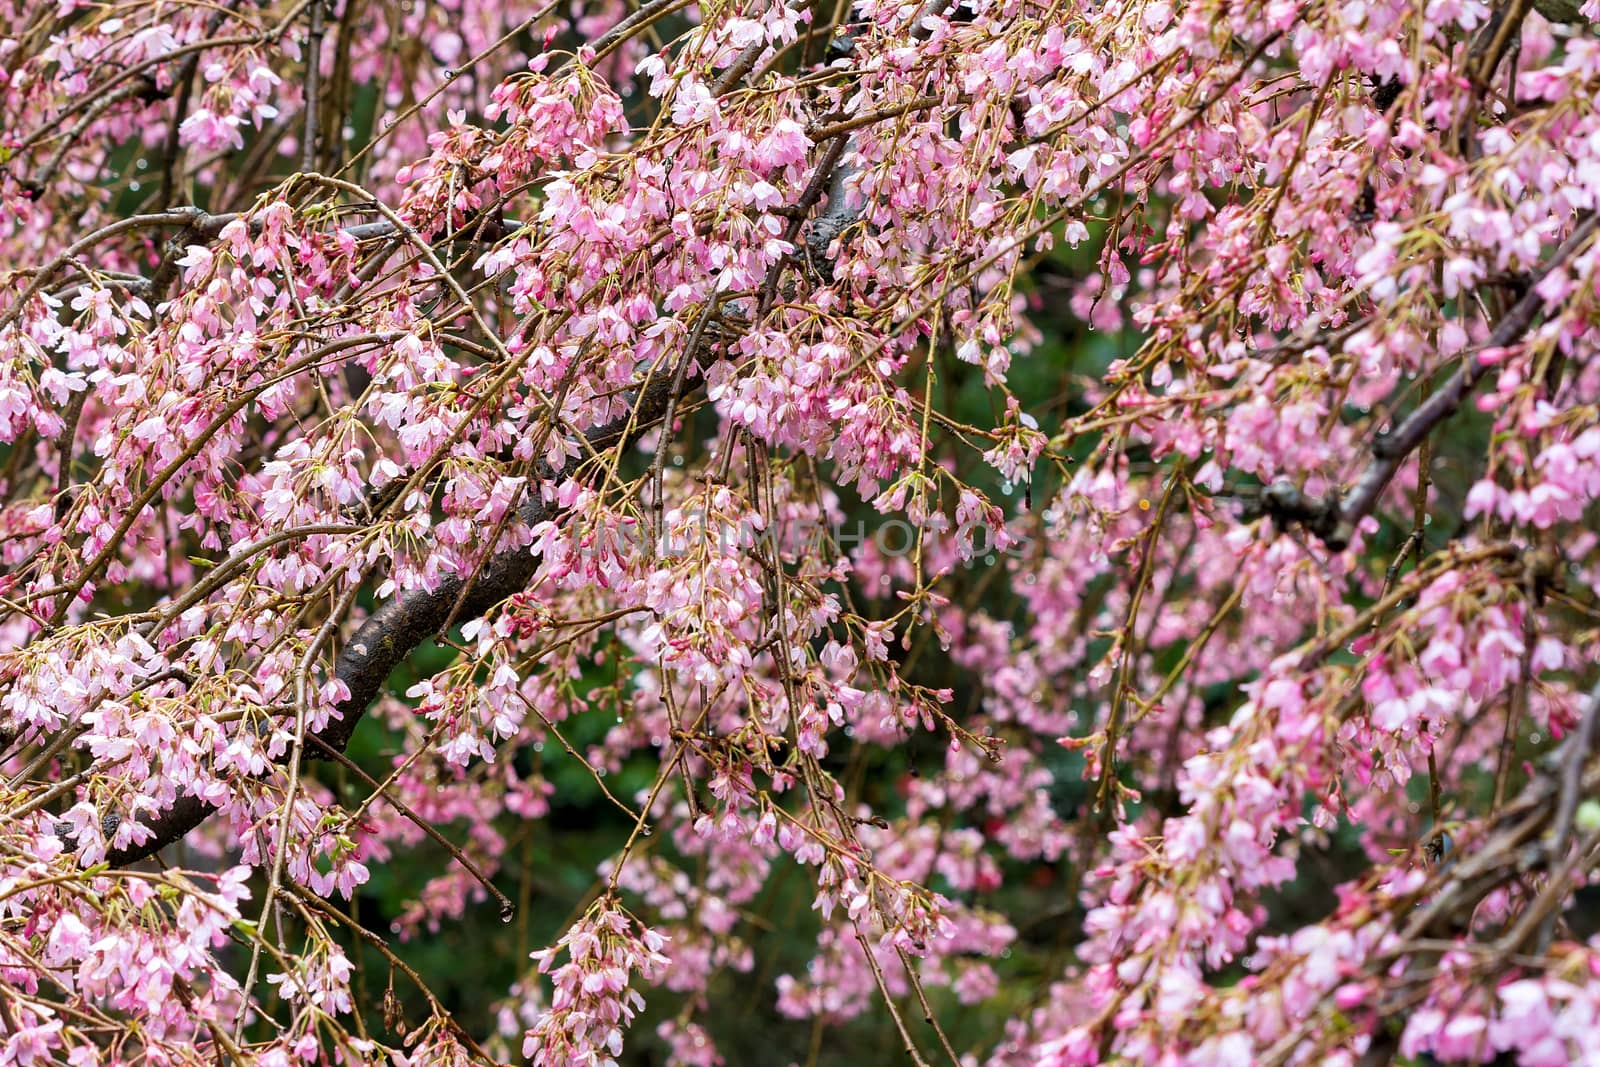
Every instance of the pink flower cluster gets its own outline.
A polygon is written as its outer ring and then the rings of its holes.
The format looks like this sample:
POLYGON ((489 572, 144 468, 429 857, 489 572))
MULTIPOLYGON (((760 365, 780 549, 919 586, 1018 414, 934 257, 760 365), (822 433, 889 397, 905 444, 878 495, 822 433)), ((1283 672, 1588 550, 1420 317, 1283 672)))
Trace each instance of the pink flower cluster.
POLYGON ((614 1067, 622 1049, 623 1031, 644 1005, 644 998, 629 985, 635 972, 647 982, 660 977, 669 962, 661 952, 666 942, 660 934, 642 925, 610 901, 599 902, 564 934, 557 946, 533 953, 541 973, 550 973, 555 989, 550 1005, 526 1033, 521 1054, 539 1064, 572 1064, 584 1067, 614 1067), (554 956, 565 950, 569 960, 555 967, 554 956))
POLYGON ((834 12, 781 0, 693 3, 275 0, 238 4, 0 0, 0 392, 0 1063, 470 1063, 488 1056, 406 951, 509 900, 551 809, 595 803, 609 821, 592 904, 493 1007, 493 1055, 599 1067, 654 1041, 684 1067, 724 1063, 722 988, 767 973, 761 1010, 821 1027, 882 1012, 906 1051, 1001 1067, 1121 1063, 1580 1062, 1592 1049, 1600 970, 1575 899, 1600 859, 1592 752, 1600 506, 1600 2, 859 0, 834 12), (437 854, 378 930, 364 924, 377 871, 437 854), (354 977, 374 957, 421 986, 417 1026, 354 977), (756 914, 788 892, 803 923, 756 914), (906 1006, 970 1026, 906 1025, 906 1006))

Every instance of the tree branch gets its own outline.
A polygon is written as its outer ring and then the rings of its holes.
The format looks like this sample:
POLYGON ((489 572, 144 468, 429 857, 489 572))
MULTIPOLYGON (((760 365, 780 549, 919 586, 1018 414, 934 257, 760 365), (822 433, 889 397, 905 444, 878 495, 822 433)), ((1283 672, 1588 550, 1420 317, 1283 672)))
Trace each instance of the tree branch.
MULTIPOLYGON (((1349 545, 1358 524, 1374 511, 1382 494, 1404 462, 1441 422, 1452 416, 1485 375, 1490 367, 1469 352, 1451 378, 1406 417, 1394 431, 1375 440, 1372 446, 1373 459, 1352 488, 1341 498, 1332 496, 1320 502, 1304 500, 1280 490, 1281 501, 1265 500, 1266 510, 1276 518, 1295 522, 1323 540, 1332 551, 1340 551, 1349 545)), ((1529 278, 1526 292, 1498 323, 1483 348, 1504 348, 1522 339, 1545 308, 1545 299, 1537 292, 1538 282, 1575 256, 1595 232, 1600 216, 1592 213, 1583 219, 1549 259, 1529 278)))
MULTIPOLYGON (((315 742, 305 757, 314 759, 322 748, 343 752, 369 706, 379 695, 391 671, 450 620, 464 621, 476 618, 526 586, 539 565, 538 556, 521 546, 498 553, 474 576, 450 576, 433 591, 417 590, 390 601, 369 616, 340 650, 333 673, 350 695, 337 706, 339 716, 310 738, 315 742)), ((586 448, 557 471, 547 472, 549 481, 562 481, 576 473, 586 455, 630 446, 643 432, 666 418, 683 383, 654 374, 642 387, 631 414, 585 433, 586 448)), ((141 844, 109 852, 108 859, 115 867, 139 862, 187 835, 217 810, 212 804, 187 794, 147 824, 154 834, 141 844)), ((804 219, 829 185, 837 180, 846 143, 842 137, 830 143, 795 208, 786 238, 793 240, 804 219)), ((520 517, 530 526, 551 519, 558 511, 538 493, 531 493, 519 508, 520 517)), ((178 210, 189 227, 214 235, 235 216, 209 216, 195 208, 178 210)), ((359 239, 389 236, 396 232, 390 221, 344 228, 359 239)), ((490 220, 484 230, 495 227, 499 236, 518 228, 518 222, 490 220)), ((679 0, 654 0, 640 11, 665 8, 679 0)), ((839 195, 829 211, 852 216, 839 195)), ((925 12, 941 11, 949 0, 929 0, 925 12)))
MULTIPOLYGON (((315 743, 304 756, 317 759, 321 747, 343 752, 369 706, 379 695, 391 671, 426 640, 434 636, 456 606, 467 580, 465 575, 447 577, 433 590, 414 590, 389 601, 368 617, 341 649, 332 672, 350 694, 336 706, 340 715, 313 736, 315 743)), ((584 454, 547 473, 548 480, 558 482, 576 474, 586 455, 629 446, 665 416, 670 390, 665 376, 658 376, 645 384, 631 413, 586 433, 584 454)), ((539 566, 540 557, 522 545, 496 553, 479 573, 454 616, 463 621, 478 617, 525 587, 539 566)), ((109 852, 108 861, 118 867, 145 859, 194 830, 217 810, 211 803, 186 794, 154 819, 145 821, 154 834, 142 843, 109 852)), ((530 526, 558 515, 558 508, 537 492, 528 494, 518 514, 530 526)))

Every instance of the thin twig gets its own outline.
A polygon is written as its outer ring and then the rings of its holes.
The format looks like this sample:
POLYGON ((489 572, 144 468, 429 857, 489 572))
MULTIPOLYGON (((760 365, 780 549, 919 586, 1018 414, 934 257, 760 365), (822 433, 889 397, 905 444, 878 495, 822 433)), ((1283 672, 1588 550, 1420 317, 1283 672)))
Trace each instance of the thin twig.
POLYGON ((670 443, 677 406, 683 390, 689 365, 694 357, 707 324, 715 315, 720 304, 720 294, 716 294, 706 304, 698 317, 676 366, 667 394, 661 432, 651 470, 651 482, 654 492, 653 507, 655 532, 658 548, 664 543, 664 499, 663 484, 665 459, 670 443))
POLYGON ((306 737, 329 758, 354 773, 371 788, 374 794, 381 796, 402 815, 447 851, 498 903, 502 920, 507 921, 515 914, 515 905, 497 889, 487 875, 455 844, 396 795, 390 786, 380 783, 343 752, 335 748, 316 734, 312 733, 306 737))
MULTIPOLYGON (((330 639, 361 590, 361 583, 355 582, 341 598, 300 658, 295 675, 295 728, 288 764, 289 779, 285 791, 269 879, 263 902, 259 928, 264 936, 274 902, 280 889, 289 844, 300 777, 302 757, 307 736, 311 697, 309 684, 311 675, 322 648, 330 639)), ((253 948, 238 1015, 235 1021, 235 1041, 241 1039, 260 958, 260 942, 253 948)))
POLYGON ((304 172, 317 170, 319 129, 321 47, 323 38, 325 9, 323 0, 312 0, 310 7, 310 22, 306 55, 306 73, 304 115, 304 126, 301 167, 304 172))
POLYGON ((913 1040, 887 985, 882 969, 858 924, 853 924, 854 931, 893 1023, 901 1039, 905 1051, 916 1067, 929 1067, 913 1040))
MULTIPOLYGON (((1433 429, 1456 411, 1491 367, 1474 352, 1467 354, 1457 372, 1429 398, 1417 407, 1394 431, 1373 445, 1373 460, 1348 494, 1333 509, 1331 528, 1323 539, 1336 552, 1349 544, 1357 525, 1373 511, 1380 497, 1406 458, 1430 435, 1433 429)), ((1529 280, 1528 291, 1497 324, 1483 349, 1505 348, 1523 337, 1546 306, 1538 284, 1546 276, 1565 265, 1583 248, 1600 222, 1600 215, 1590 214, 1574 228, 1571 234, 1529 280)))
POLYGON ((1560 856, 1565 850, 1581 793, 1582 771, 1593 743, 1597 720, 1600 716, 1600 682, 1590 692, 1577 730, 1569 736, 1563 748, 1561 786, 1549 850, 1552 857, 1560 856))

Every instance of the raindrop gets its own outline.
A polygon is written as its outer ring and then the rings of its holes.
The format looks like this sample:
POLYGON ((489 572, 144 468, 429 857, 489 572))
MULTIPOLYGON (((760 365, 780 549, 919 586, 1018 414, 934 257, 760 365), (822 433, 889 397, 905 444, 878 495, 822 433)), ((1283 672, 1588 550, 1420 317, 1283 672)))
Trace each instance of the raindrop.
POLYGON ((675 467, 679 467, 683 466, 684 461, 681 455, 673 456, 672 462, 675 467))
POLYGON ((137 181, 131 181, 129 184, 129 190, 135 192, 139 191, 141 187, 141 183, 137 181))
POLYGON ((996 558, 993 554, 985 556, 984 561, 986 565, 992 565, 996 562, 996 558))
POLYGON ((622 715, 618 714, 616 717, 616 723, 622 724, 624 720, 622 715))
POLYGON ((640 832, 642 836, 648 837, 653 834, 653 828, 647 824, 640 827, 640 832))
POLYGON ((605 778, 607 775, 607 770, 604 768, 600 768, 596 770, 597 777, 601 778, 605 778))
POLYGON ((543 742, 536 742, 533 747, 535 752, 541 752, 544 750, 544 746, 543 742))
POLYGON ((1543 739, 1541 734, 1537 732, 1530 733, 1529 742, 1535 744, 1541 743, 1543 739))
POLYGON ((513 920, 515 913, 515 906, 511 901, 507 900, 501 904, 500 916, 502 923, 509 923, 513 920))
POLYGON ((149 164, 147 159, 143 158, 140 158, 135 165, 137 169, 142 171, 148 168, 149 164))

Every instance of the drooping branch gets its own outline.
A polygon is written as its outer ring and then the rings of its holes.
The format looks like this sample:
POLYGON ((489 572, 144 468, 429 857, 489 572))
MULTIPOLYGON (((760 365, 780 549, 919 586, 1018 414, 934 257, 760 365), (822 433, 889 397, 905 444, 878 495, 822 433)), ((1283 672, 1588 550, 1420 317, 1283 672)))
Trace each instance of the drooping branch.
MULTIPOLYGON (((317 734, 305 757, 318 758, 322 749, 342 752, 393 669, 421 644, 451 623, 477 618, 525 587, 539 566, 539 556, 520 546, 495 554, 476 575, 449 576, 432 591, 416 590, 388 602, 368 617, 341 649, 332 672, 349 693, 336 707, 339 715, 317 734)), ((628 447, 646 431, 668 418, 680 399, 681 376, 657 374, 643 384, 630 414, 586 433, 584 449, 558 471, 542 471, 549 481, 560 482, 576 474, 585 456, 628 447)), ((856 214, 845 206, 842 184, 846 176, 841 165, 846 142, 841 137, 828 146, 793 210, 786 238, 791 242, 826 188, 836 190, 829 211, 815 223, 842 229, 856 214)), ((215 806, 193 795, 183 795, 155 819, 146 821, 153 834, 140 844, 108 852, 108 861, 118 866, 139 862, 190 833, 215 812, 215 806)), ((197 208, 178 209, 186 228, 214 238, 235 215, 210 215, 197 208)), ((539 493, 530 494, 521 505, 518 516, 529 526, 551 519, 558 510, 539 493)), ((391 221, 382 221, 344 229, 359 240, 391 236, 398 231, 391 221)), ((472 224, 486 240, 501 237, 521 225, 511 221, 483 219, 472 224)), ((654 0, 634 15, 675 4, 676 0, 654 0)), ((924 13, 941 12, 949 0, 929 0, 924 13)), ((826 247, 811 253, 825 256, 826 247)))
MULTIPOLYGON (((372 702, 379 696, 391 671, 452 618, 459 622, 477 618, 525 587, 537 569, 541 558, 522 545, 494 554, 468 587, 468 575, 453 575, 442 580, 434 590, 415 590, 390 600, 368 617, 339 651, 332 675, 348 689, 348 696, 337 704, 338 717, 314 735, 317 743, 306 751, 306 758, 318 758, 322 747, 343 752, 372 702)), ((544 472, 548 481, 559 482, 577 474, 585 456, 627 447, 664 418, 670 393, 666 376, 658 375, 642 388, 629 414, 586 433, 584 452, 555 471, 544 472)), ((146 825, 154 832, 145 842, 109 852, 108 860, 117 867, 138 862, 192 832, 216 811, 214 804, 186 794, 146 825)), ((529 493, 518 512, 523 522, 532 525, 552 519, 559 510, 539 492, 529 493)))
MULTIPOLYGON (((101 242, 130 231, 171 226, 181 227, 164 245, 162 261, 149 278, 107 275, 114 278, 113 286, 149 299, 162 297, 180 273, 177 263, 187 246, 203 239, 216 239, 227 225, 243 216, 238 212, 211 213, 190 204, 122 219, 101 228, 76 241, 37 271, 18 297, 0 315, 1 329, 22 315, 29 301, 46 287, 57 274, 74 262, 77 256, 101 242)), ((521 228, 522 222, 484 214, 473 217, 446 235, 427 233, 422 235, 431 242, 447 235, 451 240, 496 241, 521 228)), ((381 220, 340 227, 342 231, 359 242, 395 237, 400 231, 391 221, 381 220)), ((261 223, 257 217, 247 220, 252 232, 259 232, 261 223)))
MULTIPOLYGON (((1546 765, 1533 775, 1521 793, 1486 819, 1470 841, 1433 863, 1427 880, 1393 899, 1385 922, 1392 922, 1396 936, 1360 969, 1364 977, 1387 976, 1382 995, 1372 1006, 1379 1020, 1400 1019, 1412 1010, 1420 993, 1437 977, 1441 956, 1477 948, 1482 960, 1496 959, 1505 968, 1525 948, 1539 922, 1555 912, 1573 888, 1579 857, 1592 849, 1596 835, 1588 834, 1575 855, 1556 854, 1546 846, 1557 799, 1568 773, 1546 765), (1532 901, 1504 926, 1473 931, 1473 936, 1460 938, 1484 900, 1510 883, 1528 884, 1530 874, 1536 871, 1549 875, 1532 893, 1532 901)), ((1270 1067, 1282 1067, 1307 1050, 1308 1040, 1335 1005, 1330 997, 1254 1061, 1270 1067)), ((1391 1063, 1398 1051, 1398 1035, 1385 1025, 1373 1026, 1371 1053, 1361 1063, 1391 1063)), ((1600 781, 1600 769, 1580 755, 1577 773, 1582 787, 1592 791, 1600 781)))
MULTIPOLYGON (((1283 490, 1263 500, 1270 515, 1296 523, 1323 540, 1330 549, 1338 552, 1350 544, 1358 524, 1374 511, 1381 496, 1409 455, 1416 450, 1435 428, 1455 413, 1492 366, 1469 352, 1455 373, 1391 432, 1372 443, 1372 459, 1352 488, 1341 497, 1333 496, 1319 502, 1283 490)), ((1533 326, 1546 304, 1537 284, 1554 271, 1565 266, 1587 243, 1600 223, 1600 214, 1586 216, 1544 264, 1531 275, 1526 291, 1497 324, 1482 349, 1503 348, 1517 343, 1533 326)))

